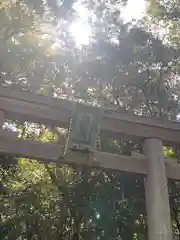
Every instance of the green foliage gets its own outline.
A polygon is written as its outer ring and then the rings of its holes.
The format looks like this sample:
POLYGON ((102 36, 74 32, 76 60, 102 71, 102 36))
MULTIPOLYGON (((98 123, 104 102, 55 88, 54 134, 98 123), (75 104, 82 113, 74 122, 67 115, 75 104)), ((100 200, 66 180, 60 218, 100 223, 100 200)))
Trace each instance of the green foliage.
MULTIPOLYGON (((149 10, 145 19, 135 25, 131 23, 125 24, 121 20, 121 8, 127 1, 86 1, 80 4, 92 11, 89 23, 92 28, 92 37, 88 45, 78 48, 68 29, 73 21, 78 17, 74 5, 78 1, 36 1, 20 0, 13 4, 8 1, 1 1, 0 16, 0 41, 1 51, 0 74, 0 84, 19 89, 37 92, 47 95, 73 99, 78 98, 85 101, 99 103, 109 107, 118 112, 147 116, 153 118, 176 120, 179 113, 180 86, 179 81, 179 19, 178 15, 179 7, 178 1, 150 1, 149 10), (154 26, 162 28, 166 26, 167 33, 164 39, 154 31, 154 26)), ((108 170, 85 168, 70 166, 62 166, 60 161, 54 165, 41 163, 34 160, 1 156, 0 187, 1 194, 0 199, 1 223, 0 239, 69 239, 73 240, 82 239, 108 239, 142 240, 147 239, 147 233, 143 176, 108 170)), ((21 138, 53 142, 64 143, 65 135, 62 130, 51 126, 43 126, 28 122, 22 123, 9 121, 7 127, 16 128, 21 138)), ((105 139, 101 136, 101 150, 119 154, 131 155, 133 150, 141 154, 141 146, 134 142, 121 139, 105 139)), ((170 181, 169 185, 173 227, 176 232, 180 231, 179 222, 179 195, 178 184, 170 181)), ((167 146, 165 150, 165 156, 179 158, 179 146, 167 146)))

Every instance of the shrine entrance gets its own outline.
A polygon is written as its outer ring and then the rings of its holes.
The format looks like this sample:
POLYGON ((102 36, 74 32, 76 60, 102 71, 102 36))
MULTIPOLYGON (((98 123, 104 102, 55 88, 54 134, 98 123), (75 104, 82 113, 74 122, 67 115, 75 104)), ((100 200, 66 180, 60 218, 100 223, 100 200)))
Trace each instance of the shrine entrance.
POLYGON ((0 153, 6 155, 34 158, 44 162, 57 162, 58 159, 64 163, 98 167, 137 173, 144 175, 145 181, 146 205, 148 221, 148 240, 172 240, 172 235, 169 200, 167 182, 168 178, 180 180, 180 166, 176 161, 172 161, 164 157, 164 152, 163 145, 166 144, 170 145, 174 143, 180 144, 180 123, 174 122, 164 122, 137 116, 122 115, 111 112, 107 109, 81 104, 75 104, 70 101, 58 99, 37 95, 23 91, 16 91, 5 88, 0 88, 0 123, 1 127, 0 134, 0 153), (5 119, 25 121, 31 121, 39 123, 61 127, 69 129, 68 137, 65 145, 44 143, 37 141, 17 139, 16 134, 3 130, 3 126, 5 119), (142 143, 143 154, 128 156, 101 152, 96 150, 96 144, 99 133, 105 136, 116 137, 122 135, 129 139, 135 139, 142 143))

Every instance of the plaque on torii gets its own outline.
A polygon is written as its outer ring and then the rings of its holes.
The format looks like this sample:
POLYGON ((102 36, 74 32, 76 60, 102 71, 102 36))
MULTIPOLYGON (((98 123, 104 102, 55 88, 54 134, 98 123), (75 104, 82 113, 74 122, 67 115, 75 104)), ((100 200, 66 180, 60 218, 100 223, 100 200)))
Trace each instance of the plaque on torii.
POLYGON ((72 151, 76 151, 86 153, 94 153, 96 150, 97 145, 97 141, 100 130, 100 124, 102 117, 102 115, 103 111, 101 107, 95 107, 91 105, 87 104, 85 104, 75 103, 71 119, 70 124, 67 141, 66 148, 72 151))

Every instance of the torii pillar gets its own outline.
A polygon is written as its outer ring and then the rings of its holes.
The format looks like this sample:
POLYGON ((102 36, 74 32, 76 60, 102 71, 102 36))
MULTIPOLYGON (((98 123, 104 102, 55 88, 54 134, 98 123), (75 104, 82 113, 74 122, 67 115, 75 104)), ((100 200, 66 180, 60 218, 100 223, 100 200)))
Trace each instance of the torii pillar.
POLYGON ((154 138, 155 139, 146 139, 144 143, 144 152, 148 158, 148 173, 145 182, 146 204, 147 217, 148 227, 148 240, 172 240, 172 230, 171 223, 170 210, 168 190, 167 184, 166 169, 165 165, 162 141, 154 138))

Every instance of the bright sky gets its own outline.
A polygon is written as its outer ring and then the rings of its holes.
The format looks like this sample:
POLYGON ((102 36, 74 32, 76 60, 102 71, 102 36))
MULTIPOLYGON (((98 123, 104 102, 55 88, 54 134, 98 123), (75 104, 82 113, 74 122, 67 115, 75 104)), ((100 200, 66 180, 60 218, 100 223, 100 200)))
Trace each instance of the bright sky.
MULTIPOLYGON (((70 31, 75 39, 77 46, 85 45, 89 43, 89 40, 92 34, 91 28, 89 24, 88 23, 88 19, 91 14, 87 9, 80 4, 76 4, 74 7, 74 8, 77 12, 79 16, 79 18, 74 22, 72 24, 70 28, 70 31)), ((147 4, 145 0, 128 0, 127 6, 125 8, 121 15, 125 22, 131 21, 133 19, 138 20, 142 18, 145 12, 146 7, 146 3, 147 4)))
POLYGON ((128 3, 125 9, 122 14, 123 15, 121 15, 125 22, 131 21, 133 19, 137 20, 141 19, 144 15, 146 10, 147 2, 144 0, 128 0, 128 3))
POLYGON ((74 8, 78 14, 79 18, 75 21, 74 21, 70 27, 70 31, 72 35, 75 39, 76 43, 78 46, 83 45, 85 45, 89 43, 89 39, 92 34, 91 28, 89 24, 88 23, 88 18, 90 17, 91 13, 84 7, 80 4, 76 4, 74 7, 74 8))

